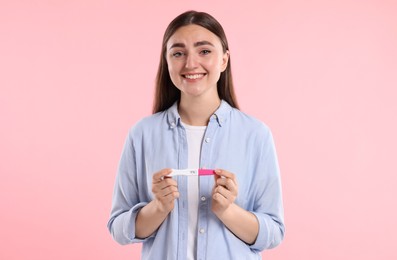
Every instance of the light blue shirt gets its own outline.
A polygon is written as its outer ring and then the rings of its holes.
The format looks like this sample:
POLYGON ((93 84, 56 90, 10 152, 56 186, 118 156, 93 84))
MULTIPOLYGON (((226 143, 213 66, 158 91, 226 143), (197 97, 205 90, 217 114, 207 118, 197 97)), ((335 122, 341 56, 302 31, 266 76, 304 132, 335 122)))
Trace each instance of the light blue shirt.
MULTIPOLYGON (((212 259, 261 259, 261 251, 278 245, 284 237, 284 222, 280 175, 272 134, 267 126, 261 122, 222 101, 220 107, 210 118, 204 137, 201 150, 200 167, 211 169, 224 169, 235 174, 238 182, 238 196, 235 203, 256 216, 259 223, 259 233, 254 244, 248 245, 233 234, 211 211, 211 202, 214 176, 201 176, 199 180, 199 197, 197 244, 197 260, 212 259)), ((144 239, 135 238, 135 219, 139 210, 153 200, 151 189, 153 173, 165 168, 185 169, 188 163, 188 149, 186 135, 175 103, 171 108, 143 119, 131 128, 124 146, 115 183, 111 213, 108 227, 114 239, 121 244, 143 242, 142 251, 142 259, 160 259, 177 260, 187 259, 187 235, 188 229, 187 176, 175 176, 180 194, 172 211, 154 234, 144 239)))

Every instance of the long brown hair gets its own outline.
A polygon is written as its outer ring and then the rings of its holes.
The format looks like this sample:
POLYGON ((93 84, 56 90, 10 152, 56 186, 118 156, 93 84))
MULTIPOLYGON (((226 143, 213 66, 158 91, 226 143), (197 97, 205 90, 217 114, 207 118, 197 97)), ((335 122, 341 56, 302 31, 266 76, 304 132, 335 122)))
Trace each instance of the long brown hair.
MULTIPOLYGON (((219 37, 223 48, 224 53, 229 50, 227 39, 223 29, 219 22, 213 17, 206 12, 188 11, 176 17, 168 26, 163 37, 162 47, 160 61, 156 78, 155 96, 153 108, 153 114, 167 109, 180 99, 180 90, 175 87, 171 80, 168 69, 168 65, 166 59, 166 46, 169 39, 180 27, 192 24, 198 25, 203 27, 210 31, 219 37)), ((231 62, 229 57, 227 68, 221 74, 220 78, 217 83, 218 96, 229 103, 233 107, 238 108, 236 97, 234 91, 231 69, 231 62)))

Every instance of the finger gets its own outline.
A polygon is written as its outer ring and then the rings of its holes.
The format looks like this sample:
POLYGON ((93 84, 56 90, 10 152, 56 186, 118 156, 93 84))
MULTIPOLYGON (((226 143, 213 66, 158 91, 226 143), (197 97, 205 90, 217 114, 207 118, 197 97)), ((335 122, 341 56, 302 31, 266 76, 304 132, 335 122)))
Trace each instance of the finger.
POLYGON ((213 192, 216 187, 217 185, 217 180, 222 177, 216 174, 214 174, 214 183, 213 192))
POLYGON ((217 183, 217 185, 223 186, 228 189, 232 191, 237 190, 237 186, 235 182, 231 179, 227 178, 219 178, 216 183, 217 183))
MULTIPOLYGON (((220 177, 221 179, 221 176, 217 174, 215 174, 214 175, 215 184, 216 182, 220 177)), ((214 172, 216 173, 216 171, 214 172)))
POLYGON ((233 180, 235 180, 235 175, 232 173, 222 169, 217 169, 214 171, 217 176, 219 176, 232 179, 233 180))
POLYGON ((164 180, 159 183, 159 187, 160 186, 163 188, 170 186, 175 186, 177 187, 178 185, 176 181, 177 180, 175 180, 171 178, 165 178, 164 180))
POLYGON ((170 174, 172 171, 172 169, 168 168, 164 168, 166 169, 163 169, 155 173, 152 178, 153 179, 153 183, 156 183, 162 181, 166 175, 170 174))
POLYGON ((168 187, 178 187, 176 180, 175 180, 171 178, 168 178, 163 180, 158 182, 159 183, 154 183, 152 189, 153 192, 157 192, 167 188, 168 187))
POLYGON ((170 203, 174 201, 175 199, 179 198, 180 194, 178 191, 173 191, 171 192, 165 196, 160 197, 156 198, 161 201, 163 203, 170 203))
POLYGON ((228 203, 228 199, 220 193, 219 192, 215 192, 217 193, 214 193, 212 197, 213 197, 214 200, 223 205, 227 204, 228 203))
POLYGON ((232 199, 233 195, 230 191, 222 186, 217 186, 216 190, 215 188, 215 193, 217 193, 221 195, 228 200, 231 199, 232 199))
POLYGON ((169 187, 162 189, 164 190, 159 191, 159 196, 164 197, 171 195, 169 194, 177 193, 178 191, 177 187, 173 186, 169 186, 169 187))
POLYGON ((232 190, 232 189, 237 190, 238 185, 237 184, 236 176, 234 174, 224 170, 216 170, 214 171, 218 174, 219 178, 216 179, 216 184, 218 185, 222 185, 232 190))

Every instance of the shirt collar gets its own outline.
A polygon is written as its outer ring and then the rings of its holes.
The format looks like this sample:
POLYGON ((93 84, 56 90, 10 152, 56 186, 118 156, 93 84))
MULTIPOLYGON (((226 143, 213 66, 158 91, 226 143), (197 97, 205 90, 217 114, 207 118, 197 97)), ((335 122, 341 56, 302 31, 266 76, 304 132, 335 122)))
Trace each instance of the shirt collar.
MULTIPOLYGON (((225 123, 230 115, 230 111, 233 109, 226 101, 222 100, 221 99, 221 103, 219 107, 215 112, 210 118, 210 121, 216 121, 221 126, 225 123)), ((176 126, 180 124, 180 116, 178 112, 178 102, 175 102, 167 111, 167 115, 169 127, 172 129, 176 127, 176 126)))
POLYGON ((167 113, 168 123, 170 128, 172 129, 176 127, 179 124, 180 120, 180 116, 178 112, 178 101, 176 101, 169 109, 168 107, 167 113))

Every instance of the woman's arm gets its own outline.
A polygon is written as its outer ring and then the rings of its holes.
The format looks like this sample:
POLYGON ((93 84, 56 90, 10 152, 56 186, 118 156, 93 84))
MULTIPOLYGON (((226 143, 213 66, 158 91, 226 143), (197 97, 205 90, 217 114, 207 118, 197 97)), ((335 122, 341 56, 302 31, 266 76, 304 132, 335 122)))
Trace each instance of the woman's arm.
POLYGON ((155 232, 168 215, 174 208, 174 200, 179 197, 179 191, 178 193, 177 183, 174 179, 165 177, 167 175, 171 173, 171 169, 164 169, 154 174, 153 179, 152 191, 154 195, 155 199, 142 208, 138 213, 136 218, 135 227, 135 233, 136 237, 140 238, 144 238, 148 237, 155 232))
POLYGON ((259 223, 255 215, 248 211, 240 207, 234 203, 238 193, 238 187, 235 175, 225 170, 215 170, 215 185, 213 191, 212 210, 217 217, 222 221, 227 228, 243 241, 248 244, 253 244, 257 237, 259 230, 259 223))

